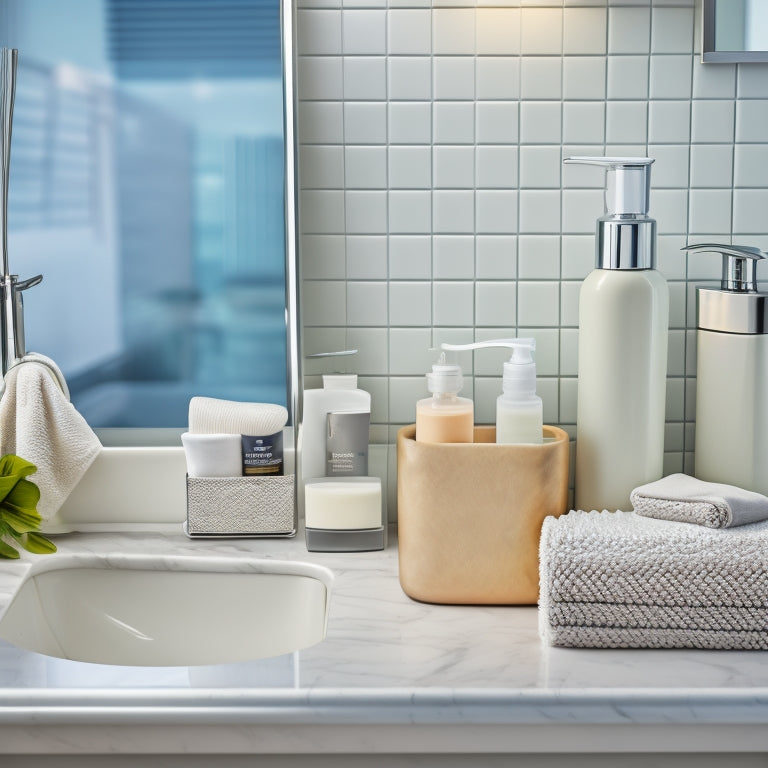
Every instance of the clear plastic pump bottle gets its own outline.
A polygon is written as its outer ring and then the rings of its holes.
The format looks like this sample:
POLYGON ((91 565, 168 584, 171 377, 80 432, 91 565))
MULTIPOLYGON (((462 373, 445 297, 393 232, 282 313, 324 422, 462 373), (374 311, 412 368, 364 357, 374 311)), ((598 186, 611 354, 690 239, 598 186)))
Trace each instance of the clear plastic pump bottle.
POLYGON ((460 365, 447 363, 444 351, 438 362, 432 366, 432 372, 427 374, 427 387, 433 396, 418 401, 416 405, 416 441, 438 443, 472 443, 474 436, 474 405, 471 399, 457 396, 464 383, 460 365))
POLYGON ((443 344, 442 348, 450 350, 471 350, 497 347, 512 349, 511 359, 503 364, 503 393, 497 398, 496 421, 496 444, 540 444, 543 440, 543 406, 541 398, 536 394, 536 368, 532 354, 535 349, 535 341, 532 337, 520 339, 501 339, 462 345, 443 344))
POLYGON ((655 268, 656 221, 648 216, 649 207, 651 158, 611 157, 571 157, 563 162, 597 165, 606 168, 605 215, 597 220, 596 247, 596 269, 586 278, 580 291, 575 506, 585 510, 606 510, 631 509, 629 497, 633 488, 662 477, 663 469, 669 299, 666 281, 655 268))

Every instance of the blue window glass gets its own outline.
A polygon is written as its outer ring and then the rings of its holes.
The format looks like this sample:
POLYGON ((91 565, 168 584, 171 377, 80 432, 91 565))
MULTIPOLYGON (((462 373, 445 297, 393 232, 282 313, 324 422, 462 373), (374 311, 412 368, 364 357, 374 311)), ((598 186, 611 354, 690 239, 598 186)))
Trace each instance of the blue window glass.
POLYGON ((26 347, 56 359, 67 377, 73 402, 93 427, 185 427, 189 398, 195 395, 286 404, 286 368, 283 102, 279 0, 4 0, 0 16, 0 44, 19 49, 9 200, 9 246, 11 270, 22 278, 43 273, 43 283, 25 294, 26 347))

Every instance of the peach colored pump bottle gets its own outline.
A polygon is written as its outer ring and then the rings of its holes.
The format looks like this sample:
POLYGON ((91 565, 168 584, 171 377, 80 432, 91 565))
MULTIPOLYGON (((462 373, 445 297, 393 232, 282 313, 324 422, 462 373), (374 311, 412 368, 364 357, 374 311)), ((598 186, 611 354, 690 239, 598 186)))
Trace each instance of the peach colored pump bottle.
POLYGON ((474 414, 473 403, 471 399, 457 396, 463 384, 461 369, 458 365, 446 363, 444 353, 439 362, 432 367, 432 373, 427 374, 428 389, 434 395, 416 402, 416 441, 439 443, 473 443, 474 414))

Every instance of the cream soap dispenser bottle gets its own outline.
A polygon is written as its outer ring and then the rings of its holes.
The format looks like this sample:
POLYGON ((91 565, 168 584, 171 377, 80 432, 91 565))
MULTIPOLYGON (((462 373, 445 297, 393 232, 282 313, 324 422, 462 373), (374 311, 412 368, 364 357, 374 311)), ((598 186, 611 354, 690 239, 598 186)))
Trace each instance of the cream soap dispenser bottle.
POLYGON ((723 256, 721 288, 697 287, 697 375, 696 398, 695 474, 699 479, 732 485, 763 494, 768 494, 768 405, 765 394, 768 389, 768 294, 759 292, 756 279, 756 265, 768 254, 753 247, 716 244, 695 244, 682 249, 693 253, 718 252, 723 256))
POLYGON ((474 405, 471 399, 457 396, 463 385, 462 371, 459 365, 447 362, 445 352, 442 352, 437 363, 433 364, 431 373, 426 374, 428 391, 432 393, 431 397, 416 401, 416 441, 436 443, 472 443, 474 438, 474 405))
POLYGON ((652 158, 614 157, 569 157, 563 162, 597 165, 606 168, 605 215, 597 220, 596 243, 596 268, 585 280, 580 291, 575 494, 575 508, 586 510, 631 510, 629 495, 635 487, 662 478, 663 468, 669 300, 667 282, 655 268, 656 221, 648 216, 652 158))
POLYGON ((443 344, 442 348, 448 350, 470 350, 499 347, 512 349, 511 359, 503 365, 502 394, 497 398, 496 421, 496 444, 541 444, 543 440, 543 404, 541 399, 536 393, 536 368, 532 353, 535 351, 535 338, 521 338, 519 339, 501 339, 462 345, 443 344))

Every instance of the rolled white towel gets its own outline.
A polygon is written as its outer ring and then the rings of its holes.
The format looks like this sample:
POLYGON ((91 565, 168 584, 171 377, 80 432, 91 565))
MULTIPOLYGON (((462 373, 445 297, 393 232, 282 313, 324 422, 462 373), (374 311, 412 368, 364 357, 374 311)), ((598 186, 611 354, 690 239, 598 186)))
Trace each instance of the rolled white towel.
POLYGON ((181 436, 184 449, 189 477, 231 477, 243 475, 242 460, 242 439, 240 434, 193 434, 185 431, 181 436))
POLYGON ((640 486, 631 492, 630 499, 637 514, 648 517, 697 524, 712 528, 723 528, 744 525, 768 519, 768 497, 730 485, 703 481, 684 474, 673 474, 659 480, 640 486))
POLYGON ((235 434, 251 436, 265 436, 275 434, 287 424, 288 412, 284 406, 276 404, 241 402, 205 397, 192 397, 189 406, 189 432, 195 434, 235 434))

